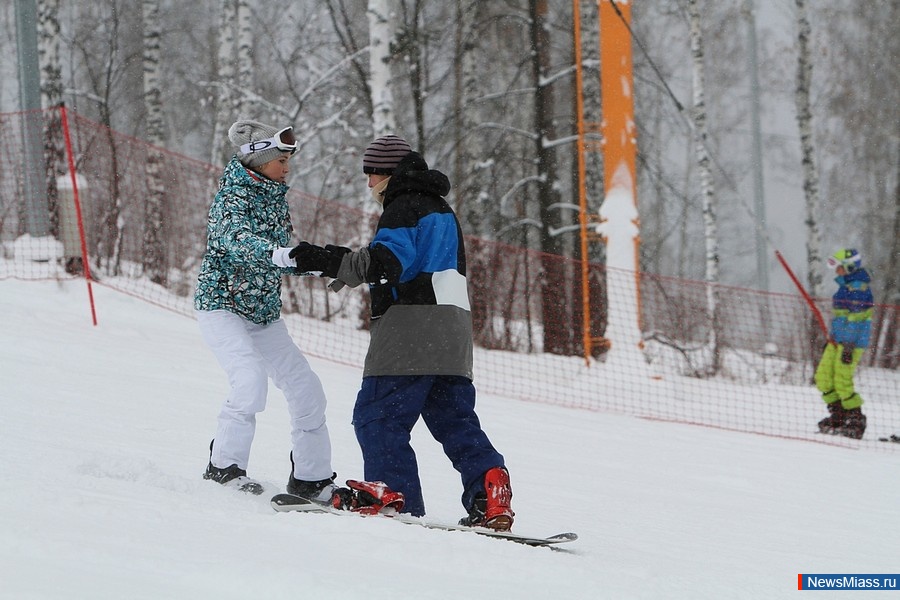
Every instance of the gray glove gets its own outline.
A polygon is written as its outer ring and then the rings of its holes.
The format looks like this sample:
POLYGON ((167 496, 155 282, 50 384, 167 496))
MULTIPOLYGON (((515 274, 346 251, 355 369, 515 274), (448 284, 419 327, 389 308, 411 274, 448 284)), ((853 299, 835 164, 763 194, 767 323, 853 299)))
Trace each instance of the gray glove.
POLYGON ((851 364, 853 361, 853 355, 855 348, 854 344, 850 343, 844 343, 842 345, 841 362, 844 364, 851 364))
POLYGON ((349 252, 344 254, 336 274, 336 279, 340 281, 340 285, 333 289, 337 291, 346 285, 352 288, 356 287, 362 283, 366 282, 366 276, 371 260, 368 247, 365 247, 355 252, 349 252))

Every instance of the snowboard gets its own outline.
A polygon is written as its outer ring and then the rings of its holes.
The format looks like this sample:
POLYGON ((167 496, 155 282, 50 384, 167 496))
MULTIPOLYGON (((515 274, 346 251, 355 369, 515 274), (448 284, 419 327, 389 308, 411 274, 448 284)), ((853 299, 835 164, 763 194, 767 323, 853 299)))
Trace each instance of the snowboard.
POLYGON ((561 533, 547 537, 534 537, 523 535, 509 531, 498 531, 486 528, 427 521, 421 518, 394 512, 384 512, 374 515, 367 515, 350 511, 339 510, 332 507, 313 503, 306 499, 286 493, 274 495, 271 500, 272 507, 278 512, 300 512, 333 514, 344 516, 387 518, 405 524, 414 525, 437 530, 470 532, 482 536, 502 539, 521 544, 538 547, 544 546, 548 547, 578 540, 577 534, 571 532, 561 533))

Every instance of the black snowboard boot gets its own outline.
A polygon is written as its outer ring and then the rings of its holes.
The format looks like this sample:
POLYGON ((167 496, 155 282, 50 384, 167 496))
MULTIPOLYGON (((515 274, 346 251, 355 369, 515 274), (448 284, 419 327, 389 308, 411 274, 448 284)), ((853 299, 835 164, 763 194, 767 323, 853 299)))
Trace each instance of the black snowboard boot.
POLYGON ((291 473, 286 488, 287 493, 296 496, 304 498, 317 504, 326 505, 332 505, 332 497, 338 488, 334 483, 335 474, 330 478, 317 481, 309 481, 299 480, 293 477, 293 473, 291 473))
POLYGON ((836 434, 841 432, 841 428, 844 424, 845 412, 839 399, 826 405, 829 412, 830 416, 819 421, 818 425, 819 431, 823 433, 836 434))
POLYGON ((225 468, 218 468, 209 463, 205 472, 203 478, 207 480, 211 480, 221 484, 225 484, 240 477, 246 477, 246 471, 233 464, 225 468))
POLYGON ((867 419, 865 415, 861 412, 861 408, 855 408, 844 411, 844 423, 840 430, 841 435, 854 439, 861 439, 865 431, 867 419))
MULTIPOLYGON (((260 483, 248 478, 245 470, 240 468, 235 464, 222 468, 215 467, 210 461, 203 476, 204 479, 214 481, 220 484, 235 487, 240 491, 256 495, 260 495, 264 490, 263 486, 260 483)), ((212 451, 214 440, 210 444, 210 459, 212 451)))
POLYGON ((334 494, 340 489, 333 483, 336 478, 336 473, 332 474, 331 478, 315 481, 311 481, 299 480, 294 477, 294 461, 291 453, 290 457, 291 461, 291 471, 286 488, 287 493, 296 496, 304 498, 314 503, 322 505, 334 505, 333 498, 334 494))

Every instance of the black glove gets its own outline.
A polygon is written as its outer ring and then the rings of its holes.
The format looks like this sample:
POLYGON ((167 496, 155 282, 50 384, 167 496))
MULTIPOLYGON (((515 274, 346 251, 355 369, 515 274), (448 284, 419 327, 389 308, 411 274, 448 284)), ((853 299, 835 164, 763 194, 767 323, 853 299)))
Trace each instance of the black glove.
POLYGON ((327 268, 330 256, 329 252, 323 248, 304 241, 301 242, 289 252, 289 257, 296 260, 297 269, 302 272, 324 271, 327 268))
POLYGON ((852 343, 845 343, 842 345, 841 362, 844 364, 851 364, 853 360, 853 355, 855 347, 852 343))
POLYGON ((298 271, 305 272, 320 271, 323 276, 336 277, 343 257, 351 249, 328 245, 324 248, 305 242, 301 242, 289 252, 289 257, 295 259, 298 271))
POLYGON ((327 269, 323 271, 323 275, 333 278, 337 277, 344 255, 351 252, 350 248, 327 244, 324 249, 329 253, 329 261, 327 269))
POLYGON ((332 245, 329 244, 325 246, 325 250, 329 251, 332 255, 336 256, 339 260, 342 259, 345 254, 351 252, 350 248, 332 245))

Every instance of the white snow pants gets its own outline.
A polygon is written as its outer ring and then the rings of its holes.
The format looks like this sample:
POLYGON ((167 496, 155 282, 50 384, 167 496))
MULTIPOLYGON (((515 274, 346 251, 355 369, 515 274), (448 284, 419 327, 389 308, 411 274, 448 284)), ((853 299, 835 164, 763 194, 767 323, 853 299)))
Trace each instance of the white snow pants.
POLYGON ((290 413, 294 477, 306 481, 319 481, 332 476, 330 439, 325 419, 326 399, 321 382, 298 347, 294 343, 283 321, 279 320, 267 325, 256 324, 225 310, 195 311, 203 339, 210 348, 227 375, 231 389, 220 412, 210 461, 215 466, 223 469, 233 464, 246 471, 256 425, 256 413, 263 411, 266 405, 269 377, 285 395, 290 413))

